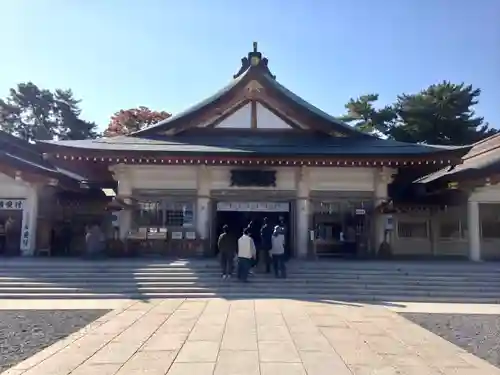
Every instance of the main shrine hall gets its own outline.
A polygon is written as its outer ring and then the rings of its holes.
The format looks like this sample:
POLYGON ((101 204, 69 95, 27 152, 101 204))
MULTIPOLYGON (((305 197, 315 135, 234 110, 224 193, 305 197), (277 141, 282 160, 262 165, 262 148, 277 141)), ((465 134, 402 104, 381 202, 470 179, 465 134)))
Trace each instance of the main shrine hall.
MULTIPOLYGON (((406 143, 383 139, 361 132, 322 111, 289 90, 277 80, 268 61, 254 44, 254 49, 241 59, 241 67, 226 86, 212 96, 168 119, 128 135, 91 140, 39 142, 45 158, 84 177, 83 185, 108 191, 117 205, 113 224, 116 237, 130 247, 139 247, 139 251, 186 256, 217 254, 216 239, 224 224, 237 234, 251 221, 258 227, 266 216, 272 223, 283 222, 287 229, 287 251, 289 256, 297 257, 342 254, 346 233, 355 233, 356 253, 374 255, 395 226, 393 215, 382 209, 391 201, 389 187, 400 176, 422 175, 461 163, 467 147, 450 148, 406 143)), ((400 234, 423 231, 410 220, 400 234)), ((394 252, 405 252, 408 246, 394 244, 394 252)))

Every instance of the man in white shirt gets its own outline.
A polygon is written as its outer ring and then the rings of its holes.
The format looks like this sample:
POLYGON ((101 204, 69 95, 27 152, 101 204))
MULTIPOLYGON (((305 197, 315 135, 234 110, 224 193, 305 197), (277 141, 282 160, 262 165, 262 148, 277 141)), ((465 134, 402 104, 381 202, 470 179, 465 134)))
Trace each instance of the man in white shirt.
POLYGON ((277 224, 274 229, 272 236, 272 247, 270 253, 272 257, 272 261, 275 274, 276 278, 286 278, 285 252, 285 231, 283 227, 277 224))
POLYGON ((249 230, 245 229, 242 236, 238 240, 238 279, 244 282, 248 282, 248 274, 253 264, 253 260, 255 259, 256 255, 256 250, 255 245, 253 239, 249 235, 249 230))

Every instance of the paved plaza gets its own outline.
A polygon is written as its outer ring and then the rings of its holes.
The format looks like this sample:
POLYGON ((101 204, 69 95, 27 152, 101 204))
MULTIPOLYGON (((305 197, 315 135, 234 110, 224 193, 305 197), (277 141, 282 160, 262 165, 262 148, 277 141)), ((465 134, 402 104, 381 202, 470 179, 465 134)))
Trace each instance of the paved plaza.
POLYGON ((114 309, 84 328, 9 369, 3 374, 18 375, 137 375, 141 374, 154 375, 334 375, 418 375, 439 374, 490 375, 500 374, 499 369, 400 316, 395 308, 373 305, 350 304, 339 302, 309 302, 294 300, 277 300, 167 299, 146 301, 33 301, 2 303, 2 309, 14 307, 39 308, 110 308, 114 309))

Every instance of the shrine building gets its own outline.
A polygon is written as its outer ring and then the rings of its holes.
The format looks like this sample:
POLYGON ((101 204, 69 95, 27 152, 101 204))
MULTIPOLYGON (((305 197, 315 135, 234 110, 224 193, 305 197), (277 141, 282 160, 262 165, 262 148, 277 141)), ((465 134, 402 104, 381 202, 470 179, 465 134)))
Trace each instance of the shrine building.
MULTIPOLYGON (((293 257, 325 256, 343 254, 346 232, 355 233, 356 253, 361 256, 375 256, 384 239, 390 241, 395 255, 433 254, 430 236, 430 217, 425 216, 424 230, 420 219, 423 214, 400 211, 393 197, 404 191, 414 191, 416 178, 459 165, 470 147, 444 147, 405 143, 379 138, 359 131, 324 112, 289 90, 271 73, 270 64, 254 44, 253 50, 241 60, 241 67, 228 84, 212 96, 168 119, 129 135, 91 140, 38 142, 46 159, 65 170, 78 171, 82 188, 106 190, 121 206, 114 223, 119 241, 139 244, 139 251, 186 256, 216 254, 216 238, 224 224, 237 234, 251 221, 258 227, 265 216, 273 223, 283 222, 287 228, 287 253, 293 257), (412 233, 418 233, 426 238, 412 238, 412 233)), ((425 215, 432 211, 424 207, 425 215)))

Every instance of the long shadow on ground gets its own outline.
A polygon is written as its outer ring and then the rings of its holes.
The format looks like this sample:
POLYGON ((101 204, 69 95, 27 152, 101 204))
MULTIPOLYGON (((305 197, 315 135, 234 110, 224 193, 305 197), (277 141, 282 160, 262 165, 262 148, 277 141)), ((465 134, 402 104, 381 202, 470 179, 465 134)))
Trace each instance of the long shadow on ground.
POLYGON ((142 259, 132 260, 118 259, 87 261, 76 259, 69 260, 51 259, 8 259, 0 265, 0 299, 104 299, 123 298, 144 299, 159 298, 212 297, 231 299, 254 298, 283 298, 354 305, 359 302, 403 307, 390 301, 421 302, 442 302, 439 296, 432 296, 428 290, 438 293, 447 292, 454 293, 454 302, 479 302, 474 298, 476 291, 485 291, 494 298, 500 298, 500 268, 498 264, 486 264, 476 265, 464 263, 451 264, 407 262, 317 262, 289 261, 289 279, 277 279, 267 274, 256 273, 249 284, 241 284, 235 280, 221 281, 217 260, 200 260, 190 261, 175 259, 150 260, 142 259), (453 290, 440 286, 442 274, 453 290), (470 289, 468 293, 453 285, 456 281, 470 289), (491 277, 496 277, 499 283, 491 283, 491 277))

